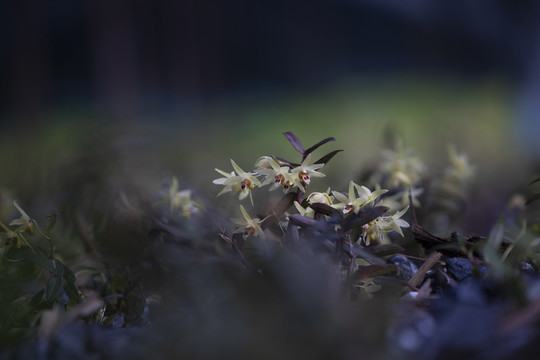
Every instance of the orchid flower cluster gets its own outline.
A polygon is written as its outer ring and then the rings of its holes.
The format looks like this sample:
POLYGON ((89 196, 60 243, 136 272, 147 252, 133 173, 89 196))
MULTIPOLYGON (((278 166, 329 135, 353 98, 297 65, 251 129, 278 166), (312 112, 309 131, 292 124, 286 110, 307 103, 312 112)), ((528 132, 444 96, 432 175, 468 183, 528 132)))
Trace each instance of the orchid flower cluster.
POLYGON ((0 233, 0 247, 4 247, 10 245, 19 248, 23 245, 27 245, 33 250, 30 244, 26 239, 24 234, 33 235, 38 228, 36 221, 30 218, 28 214, 24 211, 16 201, 12 203, 21 216, 13 220, 9 224, 9 226, 18 226, 14 229, 7 226, 0 220, 0 225, 4 231, 0 233))
POLYGON ((409 203, 409 195, 411 196, 413 205, 416 207, 420 206, 419 196, 423 194, 424 190, 422 184, 425 179, 426 171, 426 165, 414 154, 412 150, 404 147, 402 141, 397 139, 393 149, 384 149, 381 154, 378 168, 370 179, 370 183, 375 184, 379 184, 395 189, 392 195, 385 198, 384 205, 389 207, 392 210, 396 211, 409 203))
POLYGON ((291 131, 284 134, 292 145, 302 156, 301 164, 295 163, 272 156, 262 156, 256 161, 254 170, 247 172, 231 159, 233 171, 228 173, 219 169, 214 169, 223 176, 213 181, 214 184, 224 186, 218 196, 226 193, 239 194, 239 199, 243 200, 249 196, 253 205, 252 191, 256 188, 270 185, 269 190, 281 189, 285 194, 275 210, 265 217, 251 217, 241 204, 240 209, 243 219, 233 220, 238 226, 232 233, 242 233, 244 240, 250 236, 262 238, 267 237, 262 225, 270 217, 276 218, 282 228, 298 227, 293 232, 306 227, 314 227, 321 222, 331 225, 332 231, 336 232, 346 242, 365 246, 388 242, 386 234, 393 231, 403 236, 402 228, 409 227, 408 223, 401 218, 407 211, 408 205, 391 215, 383 216, 389 208, 377 205, 388 190, 378 188, 372 191, 367 187, 350 181, 347 194, 336 191, 316 192, 307 195, 307 189, 312 179, 326 176, 320 170, 334 155, 343 150, 334 150, 316 161, 312 161, 312 152, 322 145, 336 139, 328 137, 306 150, 296 136, 291 131), (295 208, 299 214, 290 214, 286 211, 290 208, 295 208), (351 239, 350 233, 355 227, 359 229, 351 239), (279 221, 280 215, 285 215, 285 220, 279 221))
POLYGON ((305 187, 310 183, 312 177, 323 177, 326 175, 317 171, 325 165, 323 164, 311 164, 311 154, 308 154, 299 166, 268 156, 261 157, 255 164, 256 168, 253 172, 244 172, 231 158, 231 163, 234 170, 230 174, 218 169, 214 169, 224 177, 213 180, 214 184, 225 186, 218 195, 229 192, 235 193, 239 193, 239 199, 243 201, 249 194, 252 204, 253 202, 251 192, 256 186, 261 187, 271 184, 270 190, 275 190, 280 188, 285 192, 299 188, 302 192, 306 191, 305 187), (257 178, 261 176, 265 178, 262 182, 257 178))
POLYGON ((169 202, 170 210, 172 212, 180 209, 184 218, 189 218, 193 214, 199 212, 199 205, 195 203, 192 199, 192 193, 190 189, 179 190, 179 186, 177 178, 173 177, 169 188, 167 197, 169 202))
MULTIPOLYGON (((26 259, 38 266, 36 273, 36 280, 42 279, 42 273, 44 269, 49 273, 47 281, 43 281, 43 288, 33 295, 30 305, 40 309, 50 306, 55 302, 65 304, 66 298, 72 306, 81 300, 81 294, 75 284, 76 280, 74 273, 61 259, 55 252, 55 247, 50 237, 43 233, 36 220, 30 217, 22 208, 16 200, 12 202, 20 217, 14 219, 7 225, 0 219, 0 226, 3 230, 0 234, 0 246, 1 250, 0 257, 0 269, 4 270, 2 259, 11 252, 16 251, 21 260, 26 259), (48 249, 44 251, 42 246, 35 247, 27 240, 34 235, 38 235, 47 240, 48 249)), ((47 233, 50 234, 56 222, 56 212, 48 215, 47 233)), ((17 272, 16 262, 11 262, 10 272, 17 272)), ((25 267, 29 264, 20 263, 25 267)), ((30 271, 26 268, 25 271, 30 271)))

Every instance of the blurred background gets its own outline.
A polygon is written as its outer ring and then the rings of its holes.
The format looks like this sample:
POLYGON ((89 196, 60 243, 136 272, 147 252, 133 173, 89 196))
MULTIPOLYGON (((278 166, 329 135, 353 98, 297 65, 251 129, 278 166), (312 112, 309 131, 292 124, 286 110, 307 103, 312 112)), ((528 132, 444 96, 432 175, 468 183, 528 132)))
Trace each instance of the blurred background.
POLYGON ((0 5, 0 128, 0 184, 4 190, 28 203, 38 200, 53 208, 60 197, 71 197, 81 185, 89 195, 98 190, 92 184, 158 184, 162 169, 179 177, 181 184, 213 197, 218 191, 210 181, 219 176, 213 168, 229 170, 232 157, 247 171, 259 156, 271 154, 294 159, 294 152, 281 133, 293 130, 306 146, 331 135, 338 140, 325 148, 343 150, 327 168, 327 182, 312 190, 325 190, 327 183, 344 190, 348 181, 378 159, 381 150, 398 137, 422 159, 434 174, 444 168, 448 143, 468 154, 477 174, 471 200, 488 219, 479 227, 469 224, 469 230, 485 231, 515 191, 527 192, 527 184, 540 169, 540 3, 536 1, 483 0, 471 1, 388 0, 280 1, 271 2, 174 0, 55 1, 7 0, 0 5))
MULTIPOLYGON (((351 179, 362 184, 367 172, 381 162, 381 152, 399 141, 425 165, 429 179, 444 179, 450 143, 467 156, 476 173, 469 186, 442 186, 424 187, 434 200, 418 209, 421 225, 446 238, 450 232, 486 236, 502 213, 511 221, 519 218, 526 196, 540 191, 540 183, 527 185, 540 174, 540 2, 535 0, 324 0, 225 1, 195 0, 58 0, 54 1, 4 0, 0 4, 0 219, 6 223, 17 217, 13 199, 45 229, 47 220, 58 219, 52 234, 55 250, 83 283, 91 270, 103 280, 83 284, 86 289, 102 289, 100 294, 129 294, 135 305, 145 304, 156 293, 164 298, 149 314, 164 340, 159 352, 214 358, 235 352, 236 347, 255 359, 262 349, 267 358, 350 358, 361 352, 368 358, 380 358, 392 311, 384 295, 362 307, 337 301, 336 275, 317 256, 300 263, 286 251, 276 251, 262 274, 242 268, 217 234, 222 227, 232 231, 231 217, 238 217, 238 199, 228 194, 215 198, 221 188, 211 182, 220 176, 214 169, 231 171, 231 157, 247 172, 261 155, 274 155, 298 162, 299 156, 281 133, 293 131, 307 148, 327 136, 337 138, 316 151, 317 158, 334 149, 344 149, 323 168, 326 178, 313 180, 309 191, 346 190, 351 179), (193 201, 205 210, 187 220, 169 209, 171 177, 177 177, 182 190, 191 188, 193 201), (436 199, 453 209, 435 220, 436 199), (119 278, 106 286, 105 276, 119 278), (290 351, 296 343, 300 352, 290 351)), ((33 307, 19 306, 46 283, 42 269, 40 282, 14 255, 6 265, 21 272, 0 271, 0 348, 12 341, 13 329, 36 323, 33 307)), ((148 315, 146 308, 130 309, 129 298, 110 312, 128 320, 148 315)), ((250 214, 268 214, 264 200, 272 196, 263 189, 255 194, 255 209, 243 201, 250 214)), ((540 222, 539 200, 533 206, 536 225, 540 222)), ((405 239, 415 246, 412 234, 405 230, 405 239)), ((36 235, 36 247, 48 246, 36 235)))

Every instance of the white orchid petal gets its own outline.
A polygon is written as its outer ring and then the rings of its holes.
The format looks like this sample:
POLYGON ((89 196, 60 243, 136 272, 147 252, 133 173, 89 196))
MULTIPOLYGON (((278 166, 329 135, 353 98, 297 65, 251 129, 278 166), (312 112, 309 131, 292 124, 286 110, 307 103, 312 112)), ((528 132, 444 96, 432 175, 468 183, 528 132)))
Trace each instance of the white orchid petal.
POLYGON ((354 192, 354 188, 356 184, 352 181, 350 181, 348 191, 348 200, 346 201, 352 202, 356 197, 354 192))
POLYGON ((235 175, 234 171, 230 173, 230 174, 223 171, 219 169, 215 168, 215 172, 216 171, 225 177, 228 178, 232 176, 236 176, 235 175))
POLYGON ((247 222, 248 223, 249 223, 253 220, 251 218, 245 209, 241 204, 240 206, 240 210, 242 214, 242 215, 247 222))
POLYGON ((244 177, 246 173, 234 162, 235 161, 231 159, 231 161, 230 159, 232 165, 234 169, 240 176, 244 177))
POLYGON ((332 191, 332 193, 338 201, 345 204, 349 202, 349 200, 346 196, 341 193, 336 191, 332 191))

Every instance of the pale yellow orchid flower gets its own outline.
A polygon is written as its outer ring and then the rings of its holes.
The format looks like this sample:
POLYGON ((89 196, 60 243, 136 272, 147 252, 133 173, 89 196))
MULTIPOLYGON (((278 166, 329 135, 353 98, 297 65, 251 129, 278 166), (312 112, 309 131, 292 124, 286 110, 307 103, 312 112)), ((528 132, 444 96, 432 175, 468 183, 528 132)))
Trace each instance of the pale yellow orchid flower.
POLYGON ((372 192, 367 187, 359 185, 350 180, 348 192, 348 196, 336 191, 331 192, 340 203, 333 206, 336 208, 342 210, 344 214, 357 213, 363 207, 367 205, 373 205, 375 200, 383 194, 389 190, 383 189, 379 189, 372 192))
POLYGON ((239 193, 239 199, 242 200, 246 198, 249 194, 252 202, 251 191, 256 185, 260 185, 260 181, 254 176, 257 173, 244 172, 231 158, 231 163, 233 167, 234 171, 229 174, 219 169, 214 169, 219 173, 224 176, 224 177, 213 180, 213 183, 219 185, 224 185, 224 187, 218 196, 226 192, 239 193), (235 171, 239 174, 235 175, 235 171))

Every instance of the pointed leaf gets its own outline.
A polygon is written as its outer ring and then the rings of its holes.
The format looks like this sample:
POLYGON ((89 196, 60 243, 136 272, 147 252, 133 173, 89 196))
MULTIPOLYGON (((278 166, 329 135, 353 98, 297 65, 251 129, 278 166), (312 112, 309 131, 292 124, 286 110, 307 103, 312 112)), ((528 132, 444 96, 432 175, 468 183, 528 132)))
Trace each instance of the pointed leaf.
POLYGON ((332 159, 335 155, 344 150, 335 150, 327 154, 321 158, 313 162, 315 164, 325 164, 332 159))
POLYGON ((540 177, 538 178, 537 178, 533 180, 528 184, 531 185, 537 182, 540 182, 540 177))
POLYGON ((502 243, 504 238, 504 219, 500 218, 490 232, 489 237, 488 235, 487 245, 491 246, 495 249, 498 249, 502 243))
POLYGON ((73 282, 67 282, 66 283, 63 288, 70 300, 78 302, 80 299, 80 294, 78 289, 73 282))
POLYGON ((42 289, 33 296, 32 297, 30 303, 29 303, 32 308, 36 308, 41 302, 43 298, 44 293, 44 289, 42 289))
POLYGON ((293 206, 295 198, 296 198, 296 193, 292 192, 285 194, 277 203, 272 211, 272 215, 274 215, 277 217, 281 216, 284 213, 291 207, 293 206))
POLYGON ((292 246, 293 247, 300 242, 299 231, 298 233, 298 228, 295 224, 289 223, 287 227, 285 238, 286 240, 285 244, 288 246, 292 246))
POLYGON ((298 163, 291 162, 285 159, 275 156, 272 157, 278 161, 276 161, 280 166, 297 167, 301 165, 298 163))
POLYGON ((289 219, 291 223, 298 226, 303 228, 319 226, 321 222, 304 216, 297 214, 293 214, 295 215, 289 215, 289 219))
POLYGON ((527 200, 525 204, 526 205, 527 205, 535 201, 540 199, 540 194, 534 194, 530 196, 527 200))
POLYGON ((383 275, 388 273, 397 271, 397 266, 393 264, 378 264, 376 265, 360 266, 357 271, 353 275, 353 280, 362 280, 379 276, 383 275))
POLYGON ((65 267, 64 267, 63 263, 57 260, 53 260, 55 261, 55 273, 57 277, 61 280, 63 278, 64 272, 65 267))
POLYGON ((303 155, 304 155, 305 150, 303 146, 300 141, 294 133, 290 132, 286 132, 282 134, 288 139, 288 140, 295 149, 297 151, 303 155))
POLYGON ((39 265, 50 272, 54 272, 54 268, 50 259, 48 259, 45 255, 40 252, 28 256, 28 259, 35 263, 39 265))
POLYGON ((51 276, 48 281, 45 289, 46 301, 50 302, 54 300, 59 293, 59 292, 62 287, 62 279, 55 276, 51 276))
POLYGON ((343 216, 342 212, 326 204, 322 203, 315 203, 308 205, 317 213, 319 213, 330 217, 338 220, 343 218, 343 216))
POLYGON ((314 145, 304 151, 304 156, 306 156, 315 150, 319 147, 326 143, 331 141, 335 141, 335 139, 334 137, 330 137, 320 141, 314 145))
POLYGON ((386 263, 384 260, 376 256, 365 250, 365 248, 359 248, 355 246, 351 246, 351 253, 365 260, 371 264, 374 265, 385 265, 386 263))
POLYGON ((376 219, 385 213, 390 208, 383 206, 376 207, 366 208, 360 210, 357 214, 352 214, 346 217, 343 223, 343 228, 345 232, 351 229, 360 227, 376 219))
POLYGON ((404 250, 401 246, 393 244, 381 244, 383 245, 371 246, 364 248, 366 251, 374 255, 381 257, 383 257, 396 254, 404 252, 404 250))
POLYGON ((502 257, 498 249, 488 244, 485 245, 483 249, 484 260, 490 265, 490 269, 497 278, 501 279, 511 272, 511 267, 507 266, 502 260, 502 257))
POLYGON ((64 272, 63 276, 66 281, 73 283, 77 280, 76 279, 75 275, 71 269, 63 264, 64 272))

